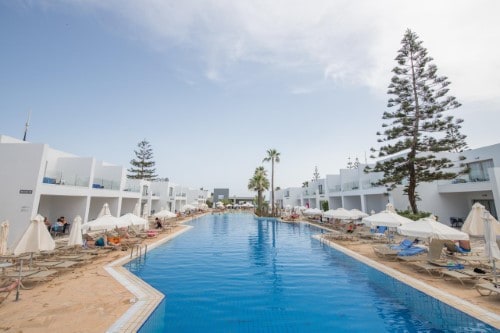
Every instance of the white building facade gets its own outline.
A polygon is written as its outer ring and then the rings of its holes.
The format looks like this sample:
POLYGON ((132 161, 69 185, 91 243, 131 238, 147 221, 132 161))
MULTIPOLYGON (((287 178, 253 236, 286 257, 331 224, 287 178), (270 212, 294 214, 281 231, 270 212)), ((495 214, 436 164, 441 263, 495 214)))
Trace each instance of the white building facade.
POLYGON ((8 243, 9 249, 15 245, 29 225, 31 218, 37 214, 47 217, 53 223, 62 215, 70 224, 78 214, 82 217, 84 223, 96 218, 104 204, 108 203, 112 215, 119 216, 133 212, 138 204, 141 216, 150 215, 152 211, 159 211, 161 207, 175 211, 187 204, 190 199, 188 193, 199 202, 206 200, 207 191, 194 190, 190 192, 187 188, 174 185, 166 181, 156 181, 152 182, 141 180, 127 179, 125 167, 110 164, 91 157, 80 157, 54 149, 45 144, 31 143, 0 135, 0 179, 2 183, 0 190, 0 221, 8 220, 10 224, 8 243))
MULTIPOLYGON (((436 216, 441 222, 450 224, 451 219, 465 219, 473 204, 479 202, 497 218, 500 214, 500 143, 489 146, 473 149, 460 153, 449 153, 444 155, 459 164, 461 163, 468 168, 467 174, 458 176, 457 179, 418 184, 417 191, 421 199, 417 204, 420 211, 430 212, 436 216), (465 157, 460 161, 459 156, 465 157)), ((328 175, 324 178, 312 181, 305 187, 285 188, 276 192, 275 196, 278 207, 284 208, 288 205, 292 207, 297 206, 308 206, 312 208, 321 208, 321 201, 328 201, 329 209, 335 209, 341 207, 348 209, 358 209, 368 213, 385 209, 386 204, 390 202, 399 210, 405 210, 409 209, 408 197, 403 194, 403 186, 399 186, 391 191, 387 187, 377 184, 383 173, 367 173, 363 171, 366 165, 360 165, 354 169, 341 169, 338 174, 328 175)))

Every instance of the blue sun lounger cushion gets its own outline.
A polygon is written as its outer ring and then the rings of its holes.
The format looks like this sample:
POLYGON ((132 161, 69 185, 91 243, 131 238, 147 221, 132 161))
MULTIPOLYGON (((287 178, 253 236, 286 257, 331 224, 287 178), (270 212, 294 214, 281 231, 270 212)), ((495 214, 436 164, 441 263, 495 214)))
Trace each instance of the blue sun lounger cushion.
POLYGON ((408 239, 404 239, 400 244, 396 245, 394 245, 390 246, 391 249, 396 250, 402 250, 410 248, 412 246, 413 242, 408 239))
POLYGON ((466 253, 470 253, 472 251, 469 249, 465 249, 461 247, 458 245, 456 245, 456 248, 457 252, 464 254, 466 253))
POLYGON ((426 249, 421 247, 412 246, 412 247, 405 249, 402 250, 396 255, 401 256, 411 256, 420 254, 426 252, 426 249))

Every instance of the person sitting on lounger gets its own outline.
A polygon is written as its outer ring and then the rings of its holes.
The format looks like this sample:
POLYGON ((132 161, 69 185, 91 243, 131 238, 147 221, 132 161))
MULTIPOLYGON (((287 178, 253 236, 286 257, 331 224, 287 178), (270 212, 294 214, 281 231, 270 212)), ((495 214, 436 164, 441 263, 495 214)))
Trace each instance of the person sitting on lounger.
POLYGON ((163 226, 159 218, 158 217, 155 219, 156 225, 156 229, 162 229, 163 227, 163 226))

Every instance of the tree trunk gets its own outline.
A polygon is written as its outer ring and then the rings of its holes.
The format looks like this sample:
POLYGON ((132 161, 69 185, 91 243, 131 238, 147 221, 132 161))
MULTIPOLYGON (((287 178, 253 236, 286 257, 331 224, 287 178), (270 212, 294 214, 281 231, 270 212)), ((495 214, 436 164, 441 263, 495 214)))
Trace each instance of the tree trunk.
POLYGON ((419 127, 420 113, 420 109, 417 90, 417 86, 415 73, 415 69, 413 61, 413 53, 412 51, 410 57, 411 61, 412 79, 412 84, 415 103, 415 121, 413 129, 412 145, 408 154, 409 171, 409 175, 408 196, 409 202, 413 213, 417 215, 418 211, 416 201, 416 179, 415 162, 415 158, 417 154, 417 150, 419 127))
POLYGON ((262 216, 262 191, 258 191, 257 206, 258 204, 257 213, 260 216, 262 216))
POLYGON ((409 162, 411 163, 410 168, 409 179, 409 183, 407 187, 407 191, 409 203, 413 213, 417 215, 418 211, 415 192, 416 192, 416 176, 414 164, 413 162, 409 162))
POLYGON ((272 216, 274 217, 276 214, 275 215, 274 197, 274 158, 272 158, 272 172, 271 187, 271 191, 272 197, 271 195, 272 205, 272 216))

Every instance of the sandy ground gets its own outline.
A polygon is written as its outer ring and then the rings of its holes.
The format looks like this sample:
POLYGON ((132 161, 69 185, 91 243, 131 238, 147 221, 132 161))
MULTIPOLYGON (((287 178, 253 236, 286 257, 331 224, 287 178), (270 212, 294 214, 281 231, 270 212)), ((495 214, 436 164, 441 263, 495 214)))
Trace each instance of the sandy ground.
MULTIPOLYGON (((15 301, 15 293, 11 294, 0 306, 0 332, 14 332, 18 333, 41 332, 105 332, 131 305, 132 295, 102 268, 109 263, 131 252, 113 251, 108 254, 96 259, 92 263, 65 272, 51 281, 40 284, 30 290, 21 290, 19 301, 15 301)), ((417 273, 404 264, 380 259, 373 253, 372 246, 369 242, 349 241, 338 241, 337 243, 416 278, 442 290, 448 292, 494 313, 500 313, 500 296, 480 296, 474 288, 461 286, 462 284, 431 277, 426 273, 417 273)), ((158 238, 146 240, 150 243, 167 236, 167 233, 161 233, 158 238)))

